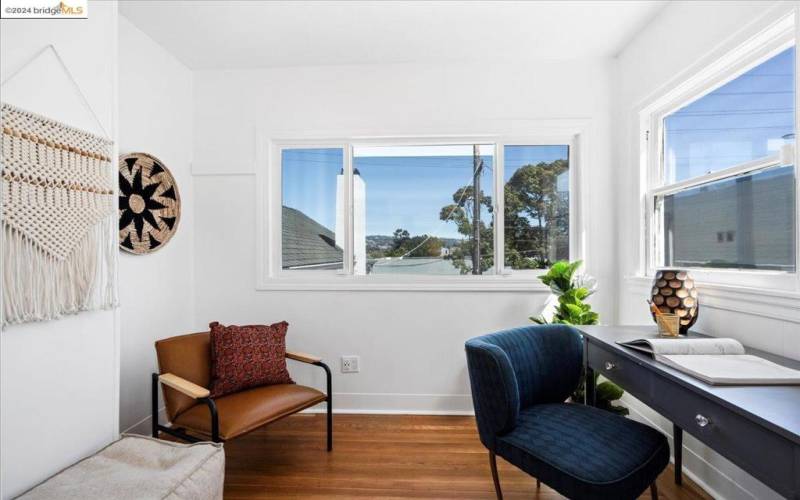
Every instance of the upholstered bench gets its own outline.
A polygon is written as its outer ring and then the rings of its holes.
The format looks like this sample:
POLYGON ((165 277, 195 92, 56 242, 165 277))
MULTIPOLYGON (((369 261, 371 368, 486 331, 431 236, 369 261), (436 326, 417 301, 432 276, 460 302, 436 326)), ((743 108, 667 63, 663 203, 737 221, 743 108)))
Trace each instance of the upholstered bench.
POLYGON ((225 461, 223 445, 214 443, 179 444, 137 435, 123 435, 123 437, 94 454, 61 471, 19 497, 23 499, 103 499, 130 500, 158 499, 181 500, 222 500, 223 493, 225 461))

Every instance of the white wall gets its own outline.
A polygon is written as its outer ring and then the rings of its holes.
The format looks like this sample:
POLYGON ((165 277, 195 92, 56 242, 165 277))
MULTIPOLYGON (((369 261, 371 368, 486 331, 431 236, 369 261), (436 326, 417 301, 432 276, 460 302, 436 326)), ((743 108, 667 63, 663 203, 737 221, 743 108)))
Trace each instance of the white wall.
MULTIPOLYGON (((16 495, 67 465, 98 449, 116 437, 118 430, 118 329, 114 311, 84 312, 58 321, 12 326, 0 333, 0 496, 6 498, 16 495)), ((0 72, 3 80, 48 44, 54 44, 66 62, 102 123, 103 128, 115 137, 116 101, 117 2, 91 2, 88 20, 0 20, 0 72)), ((1 100, 99 134, 103 133, 52 54, 48 53, 1 88, 1 100)))
MULTIPOLYGON (((641 220, 639 185, 640 181, 638 110, 704 65, 735 45, 782 12, 791 11, 795 2, 675 2, 668 5, 619 55, 614 80, 614 158, 617 200, 620 284, 618 317, 623 324, 652 324, 645 302, 650 287, 648 280, 637 279, 641 220)), ((714 289, 700 286, 701 313, 695 329, 714 335, 736 337, 748 345, 800 360, 800 316, 795 314, 798 304, 782 297, 754 297, 731 290, 714 289)), ((684 465, 705 484, 716 498, 777 498, 776 494, 729 462, 685 433, 684 465)), ((629 397, 637 418, 647 418, 669 435, 673 432, 671 423, 629 397)))
POLYGON ((177 232, 164 247, 149 255, 134 255, 124 252, 120 255, 121 346, 120 429, 149 432, 150 392, 150 375, 156 368, 154 340, 191 332, 194 321, 193 252, 194 220, 193 207, 194 199, 190 169, 192 138, 192 72, 121 15, 119 22, 119 125, 120 153, 145 152, 156 156, 168 167, 176 180, 181 200, 182 212, 177 232))
MULTIPOLYGON (((518 65, 387 65, 308 67, 256 70, 195 72, 195 131, 193 165, 196 211, 195 279, 197 328, 212 322, 239 323, 289 321, 288 347, 321 355, 333 366, 336 410, 471 411, 463 347, 467 338, 502 328, 527 324, 529 315, 538 314, 547 295, 524 292, 466 292, 256 291, 256 189, 254 171, 267 165, 256 163, 257 138, 313 134, 335 137, 345 134, 386 135, 427 135, 517 132, 534 119, 589 119, 589 148, 583 170, 588 188, 581 199, 587 204, 586 234, 589 268, 602 284, 594 303, 605 322, 614 323, 615 283, 611 183, 609 175, 610 116, 609 96, 610 60, 581 60, 522 67, 518 65), (349 354, 361 355, 361 373, 340 375, 339 356, 349 354)), ((300 382, 324 383, 320 370, 291 367, 300 382)))

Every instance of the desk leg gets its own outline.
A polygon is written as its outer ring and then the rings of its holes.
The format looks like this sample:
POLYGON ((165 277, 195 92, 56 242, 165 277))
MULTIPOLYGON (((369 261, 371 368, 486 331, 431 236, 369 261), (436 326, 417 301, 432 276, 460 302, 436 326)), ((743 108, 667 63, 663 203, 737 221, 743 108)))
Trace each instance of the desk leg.
POLYGON ((586 404, 590 406, 596 406, 596 392, 594 370, 587 365, 585 369, 585 392, 586 404))
POLYGON ((675 480, 675 484, 680 485, 682 484, 682 437, 683 433, 682 429, 673 423, 674 458, 675 480))

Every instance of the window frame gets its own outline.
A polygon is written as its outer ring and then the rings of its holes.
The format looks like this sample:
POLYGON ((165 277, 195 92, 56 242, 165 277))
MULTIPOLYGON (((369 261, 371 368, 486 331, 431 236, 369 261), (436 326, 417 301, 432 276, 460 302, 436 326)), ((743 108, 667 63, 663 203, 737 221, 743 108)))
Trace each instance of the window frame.
POLYGON ((258 149, 257 156, 264 167, 257 169, 257 277, 256 290, 412 290, 447 291, 453 290, 508 291, 512 290, 543 291, 550 290, 537 280, 542 270, 511 270, 504 267, 504 175, 503 154, 505 146, 565 145, 569 147, 570 226, 570 260, 585 259, 582 238, 583 233, 580 196, 581 151, 588 120, 577 120, 567 124, 542 125, 544 129, 524 134, 463 135, 443 136, 369 136, 349 135, 345 137, 305 138, 300 134, 294 137, 266 137, 258 149), (353 148, 360 146, 429 146, 458 144, 492 144, 495 149, 492 189, 494 217, 494 248, 495 272, 490 274, 449 276, 431 275, 372 275, 361 276, 353 274, 353 148), (342 270, 284 270, 281 265, 282 241, 281 213, 282 199, 282 150, 298 148, 342 148, 343 152, 346 197, 344 266, 342 270))
MULTIPOLYGON (((702 185, 777 166, 794 166, 796 198, 798 193, 798 169, 794 164, 798 141, 796 132, 794 144, 784 145, 779 153, 734 165, 711 173, 675 182, 668 182, 664 155, 664 120, 668 115, 701 98, 792 46, 797 46, 794 13, 781 18, 767 28, 726 53, 639 111, 640 155, 642 178, 640 184, 643 213, 640 272, 645 277, 652 278, 657 270, 663 267, 663 225, 656 207, 656 198, 681 192, 702 185)), ((699 267, 687 267, 698 282, 719 285, 740 286, 745 288, 795 290, 800 289, 800 243, 798 227, 800 223, 800 202, 795 199, 795 258, 796 268, 794 272, 770 270, 726 269, 699 267)), ((795 77, 795 131, 800 131, 798 124, 800 117, 797 107, 799 77, 795 77)), ((798 64, 796 52, 795 68, 800 68, 798 64)))

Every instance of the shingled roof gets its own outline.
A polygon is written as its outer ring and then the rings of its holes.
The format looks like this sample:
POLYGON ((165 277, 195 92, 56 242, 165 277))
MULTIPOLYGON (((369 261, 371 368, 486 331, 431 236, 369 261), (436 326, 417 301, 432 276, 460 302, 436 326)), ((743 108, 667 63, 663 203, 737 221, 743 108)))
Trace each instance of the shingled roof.
POLYGON ((339 268, 343 261, 343 252, 335 243, 335 236, 334 232, 320 224, 299 210, 285 206, 282 206, 282 264, 284 269, 312 266, 323 268, 339 268))

